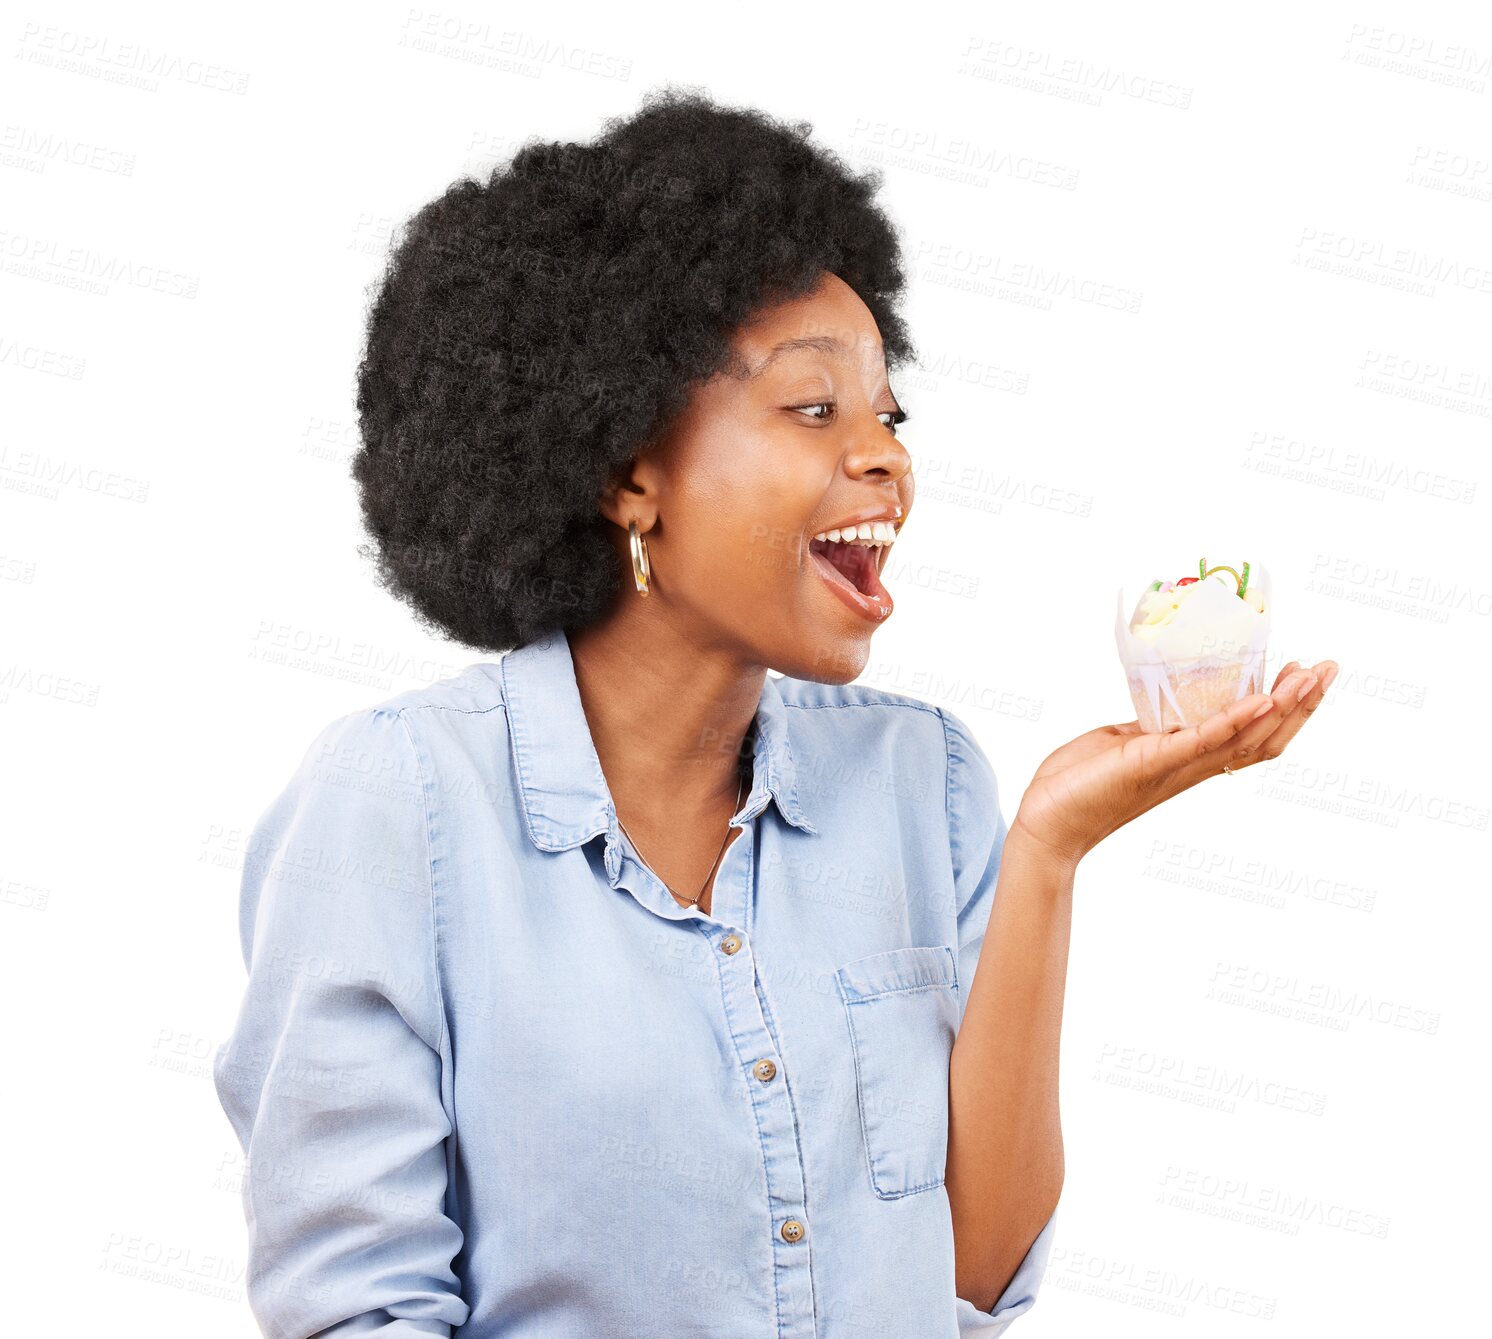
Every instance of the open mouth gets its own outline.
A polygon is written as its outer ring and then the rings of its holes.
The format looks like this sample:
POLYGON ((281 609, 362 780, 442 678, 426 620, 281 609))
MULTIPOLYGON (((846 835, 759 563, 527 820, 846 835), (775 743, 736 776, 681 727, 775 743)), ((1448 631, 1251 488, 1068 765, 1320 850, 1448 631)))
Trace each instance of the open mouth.
POLYGON ((873 595, 877 584, 876 557, 882 551, 865 545, 814 539, 810 543, 810 552, 825 559, 862 595, 873 595))
POLYGON ((809 546, 810 562, 840 601, 861 617, 877 623, 890 616, 893 606, 892 597, 880 581, 880 569, 888 549, 888 545, 812 539, 809 546))

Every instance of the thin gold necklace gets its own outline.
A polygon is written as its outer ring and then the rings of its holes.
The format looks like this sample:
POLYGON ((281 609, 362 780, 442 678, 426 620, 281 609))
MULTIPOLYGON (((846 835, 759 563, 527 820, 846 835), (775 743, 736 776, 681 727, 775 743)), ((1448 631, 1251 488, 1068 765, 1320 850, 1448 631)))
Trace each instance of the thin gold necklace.
MULTIPOLYGON (((682 902, 684 906, 696 906, 709 886, 717 865, 730 838, 731 826, 728 825, 725 837, 722 841, 720 849, 711 865, 699 892, 693 899, 682 902)), ((744 770, 741 770, 738 782, 738 791, 735 804, 732 811, 733 815, 739 808, 741 795, 744 784, 744 770)), ((640 848, 625 827, 618 813, 617 818, 618 825, 641 857, 640 848)), ((679 901, 678 896, 665 882, 665 887, 674 898, 679 901)))

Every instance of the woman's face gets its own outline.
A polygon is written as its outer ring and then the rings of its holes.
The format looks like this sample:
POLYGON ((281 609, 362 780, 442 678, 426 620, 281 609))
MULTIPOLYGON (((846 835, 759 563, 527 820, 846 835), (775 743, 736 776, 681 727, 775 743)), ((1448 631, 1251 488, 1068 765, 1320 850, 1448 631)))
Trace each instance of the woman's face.
POLYGON ((818 541, 814 537, 851 522, 900 529, 913 503, 910 455, 894 433, 902 411, 888 384, 878 329, 865 303, 838 277, 828 273, 810 295, 771 307, 732 341, 745 375, 722 375, 699 387, 665 439, 634 463, 624 486, 607 501, 606 513, 620 525, 625 599, 637 601, 625 523, 634 516, 646 539, 651 577, 648 616, 664 617, 692 646, 733 650, 745 663, 766 665, 797 678, 836 683, 852 681, 866 665, 872 633, 891 614, 892 600, 878 580, 890 548, 818 541))

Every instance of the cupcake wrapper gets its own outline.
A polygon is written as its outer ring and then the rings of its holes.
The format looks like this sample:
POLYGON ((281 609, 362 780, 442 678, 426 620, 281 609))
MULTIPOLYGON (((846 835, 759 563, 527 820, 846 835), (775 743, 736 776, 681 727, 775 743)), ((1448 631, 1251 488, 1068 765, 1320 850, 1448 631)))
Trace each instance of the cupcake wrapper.
POLYGON ((1196 724, 1248 694, 1262 691, 1265 650, 1264 646, 1247 659, 1214 658, 1185 665, 1143 664, 1127 667, 1129 690, 1142 731, 1161 732, 1196 724))

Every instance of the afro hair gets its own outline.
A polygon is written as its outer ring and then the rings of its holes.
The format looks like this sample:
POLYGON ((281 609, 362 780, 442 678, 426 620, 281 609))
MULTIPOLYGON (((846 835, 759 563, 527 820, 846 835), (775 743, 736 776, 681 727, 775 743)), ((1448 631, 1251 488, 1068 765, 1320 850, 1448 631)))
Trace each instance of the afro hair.
POLYGON ((691 386, 722 372, 740 376, 729 346, 738 327, 767 304, 806 294, 830 271, 858 293, 879 326, 888 367, 916 355, 895 305, 905 284, 895 230, 872 199, 883 178, 878 168, 857 175, 830 151, 810 145, 808 122, 782 123, 755 109, 721 107, 700 90, 665 87, 651 91, 631 118, 611 117, 594 143, 528 141, 483 182, 463 177, 418 211, 396 236, 368 314, 356 390, 361 443, 351 465, 380 586, 410 605, 425 627, 482 651, 503 653, 559 628, 574 630, 599 620, 615 598, 624 575, 598 507, 605 483, 659 435, 687 402, 691 386))

